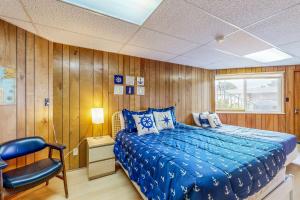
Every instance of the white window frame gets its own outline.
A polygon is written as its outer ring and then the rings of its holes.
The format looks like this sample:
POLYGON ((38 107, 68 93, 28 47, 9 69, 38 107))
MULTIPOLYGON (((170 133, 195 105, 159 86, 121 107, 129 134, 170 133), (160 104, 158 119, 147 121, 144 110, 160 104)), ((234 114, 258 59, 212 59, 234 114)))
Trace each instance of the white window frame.
POLYGON ((244 100, 244 108, 246 108, 242 111, 238 110, 232 110, 228 109, 224 110, 219 110, 217 109, 216 100, 217 96, 216 92, 217 92, 215 88, 215 104, 216 112, 221 113, 240 113, 261 114, 285 114, 285 90, 284 92, 285 86, 285 72, 283 71, 278 71, 276 72, 269 72, 251 73, 231 74, 226 74, 216 75, 215 77, 215 81, 218 80, 226 80, 239 79, 243 79, 244 83, 244 88, 243 92, 245 96, 246 95, 247 87, 247 83, 246 79, 254 79, 261 78, 265 79, 272 78, 279 78, 281 81, 281 89, 279 93, 281 101, 281 111, 275 111, 273 112, 269 111, 265 112, 255 111, 246 111, 247 105, 247 101, 245 97, 244 100))

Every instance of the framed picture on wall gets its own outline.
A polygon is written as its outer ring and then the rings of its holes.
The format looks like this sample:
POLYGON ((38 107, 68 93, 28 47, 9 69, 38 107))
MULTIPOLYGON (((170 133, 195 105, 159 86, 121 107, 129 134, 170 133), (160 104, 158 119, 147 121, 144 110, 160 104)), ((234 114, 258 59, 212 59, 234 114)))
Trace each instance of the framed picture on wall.
POLYGON ((126 86, 126 94, 129 95, 134 95, 134 86, 126 86))
POLYGON ((137 85, 140 86, 144 86, 144 77, 137 77, 137 85))
POLYGON ((135 80, 134 76, 126 76, 126 85, 130 85, 133 86, 135 82, 135 80))
POLYGON ((114 75, 114 84, 123 84, 123 75, 114 75))
POLYGON ((142 86, 137 86, 137 95, 141 95, 141 96, 145 95, 145 88, 142 86))
POLYGON ((136 93, 137 95, 141 95, 141 96, 145 95, 145 87, 141 86, 137 86, 136 89, 136 93))
POLYGON ((0 66, 0 105, 11 105, 16 104, 16 69, 5 67, 0 66))
POLYGON ((114 88, 114 94, 117 95, 123 95, 123 85, 115 85, 114 88))

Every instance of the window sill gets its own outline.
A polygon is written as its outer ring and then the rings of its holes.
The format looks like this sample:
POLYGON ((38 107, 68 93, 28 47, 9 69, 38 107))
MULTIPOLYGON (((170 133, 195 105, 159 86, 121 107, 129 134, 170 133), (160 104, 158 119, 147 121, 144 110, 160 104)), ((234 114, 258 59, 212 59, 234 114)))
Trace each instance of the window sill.
POLYGON ((260 112, 247 112, 231 111, 216 111, 216 113, 225 114, 254 114, 269 115, 284 115, 287 113, 283 112, 271 112, 267 113, 269 112, 264 113, 260 112))

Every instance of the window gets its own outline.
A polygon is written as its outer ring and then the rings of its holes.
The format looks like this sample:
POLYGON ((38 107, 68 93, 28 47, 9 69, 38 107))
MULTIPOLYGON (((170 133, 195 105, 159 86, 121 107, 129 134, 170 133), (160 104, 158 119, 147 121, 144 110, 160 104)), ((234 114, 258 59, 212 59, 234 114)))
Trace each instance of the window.
POLYGON ((270 73, 248 74, 226 75, 216 75, 215 86, 216 110, 219 111, 239 112, 256 113, 280 113, 284 112, 283 108, 284 90, 283 92, 284 79, 284 75, 283 71, 278 73, 270 73))

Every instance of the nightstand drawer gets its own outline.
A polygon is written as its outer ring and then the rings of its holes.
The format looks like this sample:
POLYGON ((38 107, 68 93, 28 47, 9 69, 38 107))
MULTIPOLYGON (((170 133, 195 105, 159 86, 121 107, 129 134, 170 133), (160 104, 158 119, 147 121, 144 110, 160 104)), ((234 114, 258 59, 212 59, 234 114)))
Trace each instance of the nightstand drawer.
POLYGON ((113 158, 114 159, 110 159, 96 162, 92 163, 89 164, 88 169, 88 173, 89 179, 91 179, 99 177, 106 175, 111 174, 115 172, 115 159, 113 158))
POLYGON ((91 148, 89 150, 89 162, 93 162, 106 159, 113 158, 114 158, 113 147, 113 145, 108 145, 104 146, 91 148))

